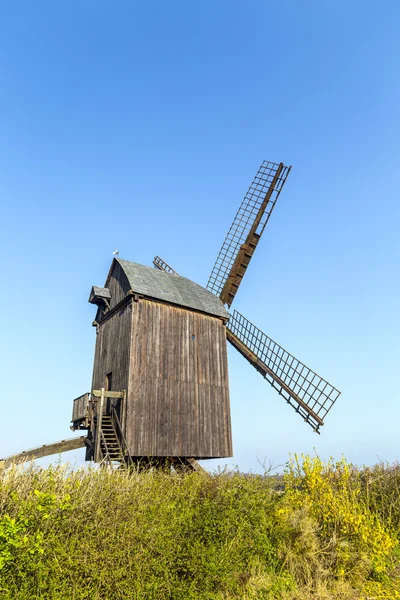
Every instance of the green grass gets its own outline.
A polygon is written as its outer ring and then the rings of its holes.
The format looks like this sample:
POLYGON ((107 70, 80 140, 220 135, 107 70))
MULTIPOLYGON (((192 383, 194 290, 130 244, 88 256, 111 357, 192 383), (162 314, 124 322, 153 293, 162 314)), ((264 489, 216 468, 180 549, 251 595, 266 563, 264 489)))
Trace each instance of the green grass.
POLYGON ((274 477, 246 476, 238 473, 174 475, 156 471, 131 473, 88 469, 77 471, 61 465, 44 469, 33 466, 0 468, 0 599, 103 600, 203 599, 216 600, 279 598, 287 600, 328 599, 400 598, 398 537, 400 529, 400 467, 381 464, 372 468, 356 469, 344 462, 323 464, 317 457, 302 460, 292 459, 286 471, 284 493, 278 491, 274 477))

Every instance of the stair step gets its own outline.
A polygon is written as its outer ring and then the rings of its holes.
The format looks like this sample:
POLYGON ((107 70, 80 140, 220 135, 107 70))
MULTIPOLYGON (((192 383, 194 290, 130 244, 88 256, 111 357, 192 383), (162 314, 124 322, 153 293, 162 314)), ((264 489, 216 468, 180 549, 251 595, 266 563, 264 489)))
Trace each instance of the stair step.
POLYGON ((117 462, 122 465, 125 464, 125 456, 123 451, 111 417, 103 414, 101 425, 101 432, 102 434, 100 442, 101 452, 104 458, 105 458, 110 462, 117 462))
POLYGON ((108 447, 109 446, 117 446, 118 448, 119 444, 116 441, 112 439, 113 440, 109 440, 105 439, 105 441, 108 447))

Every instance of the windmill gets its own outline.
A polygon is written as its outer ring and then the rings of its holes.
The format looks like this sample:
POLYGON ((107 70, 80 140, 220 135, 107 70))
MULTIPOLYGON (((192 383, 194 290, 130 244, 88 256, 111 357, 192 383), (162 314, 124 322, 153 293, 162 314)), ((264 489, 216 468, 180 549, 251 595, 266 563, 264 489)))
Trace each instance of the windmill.
POLYGON ((291 169, 283 164, 263 161, 240 206, 220 250, 206 287, 181 276, 157 255, 153 261, 155 269, 114 257, 104 287, 93 286, 88 300, 98 308, 93 324, 97 333, 91 392, 76 398, 73 403, 72 430, 87 430, 85 436, 37 448, 9 458, 43 456, 85 446, 87 460, 109 464, 173 465, 175 469, 198 469, 197 459, 232 457, 232 445, 226 340, 249 362, 314 431, 319 432, 329 411, 340 395, 338 390, 288 352, 237 311, 228 313, 291 169))
MULTIPOLYGON (((341 393, 338 390, 292 355, 235 310, 227 323, 226 330, 227 339, 239 352, 268 382, 304 420, 317 434, 324 423, 324 419, 341 393)), ((257 246, 267 224, 291 169, 283 164, 263 161, 239 208, 220 250, 207 284, 206 288, 219 297, 224 304, 230 308, 257 246)), ((156 256, 153 262, 155 266, 168 272, 176 272, 160 258, 156 256)))

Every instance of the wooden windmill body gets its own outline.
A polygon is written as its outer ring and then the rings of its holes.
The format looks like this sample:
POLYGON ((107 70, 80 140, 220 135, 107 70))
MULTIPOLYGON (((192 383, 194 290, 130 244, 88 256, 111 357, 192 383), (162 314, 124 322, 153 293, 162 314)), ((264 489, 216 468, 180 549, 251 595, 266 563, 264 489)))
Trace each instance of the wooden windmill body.
POLYGON ((271 215, 291 168, 283 164, 263 161, 241 204, 223 243, 206 287, 180 276, 158 256, 153 261, 155 269, 117 258, 113 261, 104 287, 92 287, 89 301, 98 306, 94 323, 97 333, 94 366, 91 392, 76 398, 73 403, 72 430, 87 430, 85 436, 34 449, 7 459, 39 457, 86 445, 86 459, 108 464, 131 464, 137 462, 168 463, 196 469, 196 459, 232 457, 232 445, 226 341, 230 342, 296 412, 318 433, 324 419, 340 394, 338 390, 306 366, 236 311, 228 312, 271 215))
POLYGON ((227 355, 225 325, 230 316, 221 301, 209 291, 184 277, 119 259, 114 259, 104 288, 92 290, 91 301, 99 305, 96 318, 97 333, 92 388, 114 391, 125 390, 125 407, 117 407, 128 454, 132 457, 175 457, 216 458, 232 456, 227 355), (108 306, 101 300, 104 295, 109 296, 108 306))

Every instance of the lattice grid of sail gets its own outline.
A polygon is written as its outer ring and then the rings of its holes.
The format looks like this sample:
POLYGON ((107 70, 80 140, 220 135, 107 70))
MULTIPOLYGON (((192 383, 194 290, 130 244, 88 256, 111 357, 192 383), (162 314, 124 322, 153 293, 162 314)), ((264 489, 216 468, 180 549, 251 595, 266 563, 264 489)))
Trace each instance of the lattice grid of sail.
POLYGON ((174 274, 177 274, 175 270, 171 267, 162 259, 158 256, 154 256, 153 262, 154 266, 160 270, 166 271, 166 272, 174 274))
POLYGON ((264 201, 272 185, 271 194, 254 233, 261 235, 269 219, 284 184, 290 171, 290 167, 264 160, 245 196, 222 246, 206 287, 215 294, 220 295, 234 263, 236 257, 241 247, 245 242, 258 216, 264 201))
MULTIPOLYGON (((341 393, 329 383, 293 356, 244 317, 238 311, 234 311, 227 326, 228 328, 257 359, 267 368, 263 374, 269 382, 304 419, 316 430, 323 424, 323 420, 341 393)), ((251 359, 250 354, 246 358, 251 359)), ((263 371, 260 367, 258 370, 263 371)))

